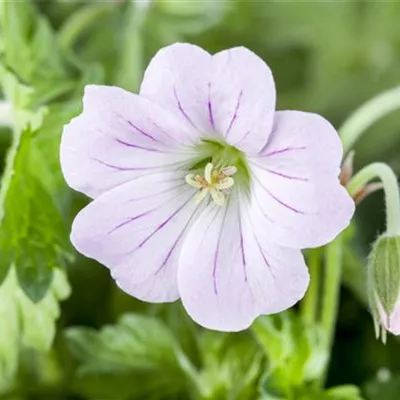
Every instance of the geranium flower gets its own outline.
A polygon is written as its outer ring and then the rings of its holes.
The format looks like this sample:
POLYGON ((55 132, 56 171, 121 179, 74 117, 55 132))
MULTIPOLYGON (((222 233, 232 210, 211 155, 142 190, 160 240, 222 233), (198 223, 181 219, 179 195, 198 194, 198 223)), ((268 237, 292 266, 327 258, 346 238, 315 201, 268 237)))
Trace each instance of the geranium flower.
POLYGON ((286 310, 302 298, 309 282, 309 275, 300 249, 325 245, 347 226, 354 211, 353 201, 338 179, 342 154, 342 146, 336 131, 325 119, 315 114, 293 111, 275 111, 275 87, 270 69, 259 57, 245 48, 235 48, 212 55, 194 45, 176 44, 160 50, 146 69, 139 96, 114 87, 92 85, 85 89, 83 113, 65 127, 61 147, 61 167, 69 186, 95 199, 75 218, 70 239, 79 252, 107 266, 120 288, 136 298, 151 302, 171 302, 180 298, 189 315, 202 326, 223 331, 237 331, 247 328, 257 316, 286 310))

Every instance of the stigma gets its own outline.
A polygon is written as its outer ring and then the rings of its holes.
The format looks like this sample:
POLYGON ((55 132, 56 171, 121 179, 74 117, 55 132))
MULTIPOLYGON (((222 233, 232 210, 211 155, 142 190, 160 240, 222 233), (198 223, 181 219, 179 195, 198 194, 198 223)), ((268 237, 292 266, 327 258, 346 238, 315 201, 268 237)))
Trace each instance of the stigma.
POLYGON ((225 203, 227 195, 229 195, 234 184, 234 180, 232 177, 237 171, 236 167, 232 166, 229 166, 221 168, 215 168, 212 163, 208 163, 205 167, 204 171, 204 175, 194 174, 190 174, 186 175, 185 179, 188 184, 199 190, 195 197, 195 201, 199 203, 210 194, 212 199, 217 205, 221 206, 225 203))

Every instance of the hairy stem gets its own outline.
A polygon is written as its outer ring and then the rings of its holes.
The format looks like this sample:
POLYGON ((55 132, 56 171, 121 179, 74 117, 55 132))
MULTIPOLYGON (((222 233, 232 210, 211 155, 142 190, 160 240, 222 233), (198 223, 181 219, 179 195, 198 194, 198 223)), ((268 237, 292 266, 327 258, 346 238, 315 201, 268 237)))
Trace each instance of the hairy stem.
POLYGON ((377 96, 366 103, 353 113, 351 117, 342 125, 340 132, 345 153, 347 153, 366 130, 382 117, 400 108, 400 87, 395 88, 387 91, 377 96))
POLYGON ((352 179, 348 185, 348 189, 351 194, 354 194, 361 189, 369 182, 375 179, 378 179, 382 182, 385 195, 386 209, 386 227, 388 235, 396 235, 400 234, 400 203, 399 188, 396 175, 388 165, 384 163, 377 162, 369 165, 360 170, 352 179))

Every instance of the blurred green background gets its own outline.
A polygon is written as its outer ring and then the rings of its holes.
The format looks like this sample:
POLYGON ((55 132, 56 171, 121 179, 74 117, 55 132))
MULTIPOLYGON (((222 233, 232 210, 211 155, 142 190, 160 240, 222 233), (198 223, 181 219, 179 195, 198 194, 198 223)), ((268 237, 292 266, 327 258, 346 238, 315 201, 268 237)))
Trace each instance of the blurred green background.
MULTIPOLYGON (((56 274, 42 285, 54 295, 44 306, 39 294, 36 303, 29 300, 9 278, 0 291, 0 398, 5 400, 128 399, 187 399, 344 400, 361 399, 400 400, 400 343, 391 336, 386 346, 375 340, 371 318, 366 308, 363 272, 370 244, 384 228, 384 204, 382 194, 378 193, 365 200, 357 210, 356 221, 345 249, 345 271, 337 331, 328 373, 327 386, 354 385, 361 387, 361 395, 350 387, 324 393, 311 385, 325 356, 319 353, 317 327, 304 327, 293 312, 259 321, 251 332, 230 335, 207 332, 191 323, 179 305, 147 305, 128 297, 118 290, 103 267, 81 257, 65 264, 69 283, 56 274), (58 301, 65 297, 56 327, 55 342, 51 347, 58 301)), ((400 1, 255 1, 247 0, 50 1, 2 1, 0 39, 1 85, 3 97, 14 104, 16 118, 29 121, 45 107, 46 112, 33 142, 40 157, 32 155, 31 169, 41 182, 69 227, 73 217, 87 200, 67 189, 63 183, 58 164, 58 145, 63 124, 79 112, 83 86, 87 83, 116 84, 134 92, 138 89, 145 66, 160 47, 179 41, 195 43, 211 52, 242 45, 254 51, 270 65, 276 81, 279 109, 296 109, 320 113, 338 127, 363 103, 381 92, 400 84, 400 1), (23 87, 30 90, 26 101, 23 87)), ((382 119, 367 132, 356 146, 356 169, 372 161, 386 161, 400 174, 400 110, 382 119)), ((0 155, 4 161, 11 142, 11 131, 3 128, 0 137, 0 155)), ((31 300, 41 289, 25 289, 31 300)))

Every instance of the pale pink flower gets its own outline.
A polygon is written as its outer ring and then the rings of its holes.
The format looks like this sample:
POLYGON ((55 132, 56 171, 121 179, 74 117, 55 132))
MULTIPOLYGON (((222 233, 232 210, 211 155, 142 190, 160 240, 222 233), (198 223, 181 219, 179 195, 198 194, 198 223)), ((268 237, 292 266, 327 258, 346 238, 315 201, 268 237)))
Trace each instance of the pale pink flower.
POLYGON ((237 331, 247 328, 258 315, 279 312, 290 307, 303 297, 309 282, 309 275, 300 249, 327 244, 348 225, 354 211, 354 203, 338 179, 343 148, 336 131, 325 119, 315 114, 293 111, 275 111, 275 87, 270 69, 259 57, 245 48, 235 48, 212 55, 195 45, 177 44, 159 50, 146 70, 139 96, 115 87, 89 85, 85 91, 83 113, 65 127, 61 147, 61 163, 66 180, 71 187, 95 199, 75 218, 70 239, 79 252, 106 265, 122 290, 139 299, 151 302, 170 302, 180 298, 189 315, 204 327, 225 331, 237 331))

